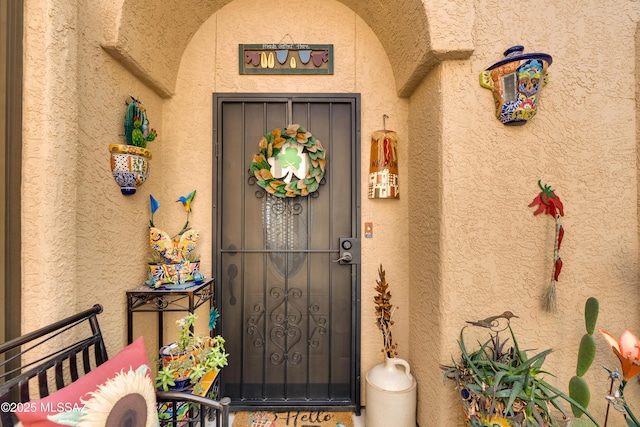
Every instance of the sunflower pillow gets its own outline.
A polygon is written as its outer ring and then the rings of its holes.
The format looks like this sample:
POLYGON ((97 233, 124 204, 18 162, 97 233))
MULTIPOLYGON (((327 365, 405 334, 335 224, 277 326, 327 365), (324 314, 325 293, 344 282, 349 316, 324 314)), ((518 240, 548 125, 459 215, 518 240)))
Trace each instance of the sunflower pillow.
POLYGON ((22 407, 16 414, 24 427, 52 427, 69 426, 88 427, 111 426, 154 427, 158 425, 155 393, 143 339, 140 337, 116 355, 69 385, 40 400, 32 401, 22 407))

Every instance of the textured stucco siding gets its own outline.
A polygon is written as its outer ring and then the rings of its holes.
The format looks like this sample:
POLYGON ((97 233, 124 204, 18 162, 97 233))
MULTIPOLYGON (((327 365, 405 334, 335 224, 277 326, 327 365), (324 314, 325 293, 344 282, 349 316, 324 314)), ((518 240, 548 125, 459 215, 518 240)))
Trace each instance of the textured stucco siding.
POLYGON ((392 287, 393 303, 399 307, 396 317, 400 357, 407 358, 409 349, 409 301, 408 296, 409 268, 406 244, 408 232, 407 212, 409 183, 407 166, 409 141, 407 127, 408 101, 397 97, 393 83, 393 73, 385 52, 372 30, 350 9, 335 1, 295 1, 289 4, 287 21, 302 22, 313 16, 322 16, 326 25, 297 27, 286 29, 295 43, 334 43, 335 70, 333 76, 270 76, 238 75, 237 48, 240 43, 270 42, 277 43, 282 36, 275 37, 269 26, 248 26, 246 22, 277 22, 282 13, 277 0, 262 1, 260 8, 254 8, 251 0, 237 0, 223 8, 206 21, 194 36, 184 54, 177 81, 176 94, 166 105, 164 112, 165 140, 172 142, 163 145, 158 157, 162 170, 176 170, 170 165, 191 164, 187 179, 167 180, 163 185, 163 193, 170 195, 188 191, 190 186, 198 189, 198 199, 190 222, 202 230, 203 265, 211 275, 211 225, 215 222, 210 213, 212 176, 211 166, 215 160, 212 156, 212 92, 320 93, 351 92, 360 93, 362 105, 361 122, 361 164, 362 222, 374 222, 374 238, 362 240, 362 374, 382 360, 382 337, 375 325, 373 298, 378 265, 382 262, 392 287), (406 191, 399 200, 369 200, 366 196, 372 131, 383 128, 382 114, 388 114, 387 127, 399 133, 400 191, 406 191), (199 161, 193 164, 193 153, 197 153, 199 161))
MULTIPOLYGON (((428 343, 440 343, 439 363, 448 364, 459 352, 456 340, 465 320, 474 320, 511 309, 521 318, 512 320, 521 347, 539 351, 553 347, 545 365, 555 376, 547 379, 564 391, 575 370, 578 345, 584 332, 583 308, 587 297, 594 296, 600 300, 601 310, 598 326, 621 333, 626 326, 638 330, 637 151, 635 109, 635 43, 637 3, 609 3, 605 9, 547 2, 540 4, 534 17, 524 3, 482 2, 475 8, 475 51, 469 60, 443 62, 437 85, 427 78, 411 99, 410 135, 422 130, 414 118, 429 87, 438 92, 427 96, 441 98, 440 168, 440 218, 435 223, 440 239, 416 239, 410 234, 412 252, 437 255, 439 264, 427 278, 440 277, 440 282, 428 294, 439 298, 439 315, 436 321, 424 302, 411 308, 411 361, 420 371, 419 409, 422 423, 435 417, 435 425, 457 425, 457 396, 449 383, 446 394, 434 392, 434 383, 443 373, 438 371, 428 343), (542 90, 538 115, 524 127, 505 127, 494 117, 491 92, 478 86, 478 73, 502 57, 502 51, 513 44, 524 44, 526 51, 542 51, 553 55, 549 85, 542 90), (566 231, 561 253, 564 265, 557 287, 559 312, 553 314, 543 311, 540 305, 551 278, 554 220, 548 216, 533 216, 534 209, 526 207, 538 193, 537 180, 552 185, 564 203, 565 215, 562 221, 566 231), (540 21, 554 22, 553 31, 540 31, 540 21)), ((614 367, 618 362, 599 335, 597 357, 586 377, 592 389, 591 409, 598 420, 604 421, 604 400, 608 385, 602 365, 614 367)), ((425 288, 412 257, 411 302, 420 301, 415 290, 425 288)), ((485 331, 472 328, 466 332, 467 343, 488 339, 485 331)), ((424 222, 429 216, 411 209, 410 217, 424 222)), ((609 422, 622 427, 624 420, 617 414, 609 422)), ((412 198, 409 206, 420 203, 412 198)))
MULTIPOLYGON (((381 336, 375 327, 372 301, 378 265, 383 262, 392 289, 400 356, 410 362, 418 383, 418 419, 420 426, 461 426, 461 408, 451 384, 443 385, 440 367, 457 355, 459 330, 466 322, 512 309, 519 317, 512 322, 523 348, 556 350, 546 359, 551 382, 564 390, 574 372, 577 349, 584 330, 582 312, 585 299, 596 295, 602 307, 598 325, 618 335, 627 327, 640 334, 638 275, 638 200, 637 37, 640 2, 610 0, 595 7, 564 0, 527 2, 422 0, 418 1, 250 0, 185 2, 60 0, 26 0, 22 204, 23 331, 31 330, 99 302, 106 307, 101 323, 110 355, 124 347, 126 339, 126 290, 144 282, 148 250, 149 193, 162 203, 155 222, 174 233, 185 220, 175 198, 196 189, 198 193, 189 222, 201 231, 200 250, 205 274, 212 275, 212 163, 212 92, 352 92, 361 93, 361 222, 374 222, 374 239, 362 239, 362 376, 380 360, 381 336), (495 118, 492 94, 477 83, 480 71, 500 59, 504 50, 514 44, 553 55, 548 86, 542 90, 538 114, 524 127, 505 127, 495 118), (336 67, 333 76, 239 76, 237 44, 280 41, 287 33, 297 43, 334 44, 336 67), (124 106, 128 93, 142 99, 160 139, 149 144, 153 154, 150 177, 134 196, 122 196, 110 172, 108 144, 122 142, 124 106), (390 116, 386 125, 399 133, 400 200, 368 200, 366 194, 371 132, 382 128, 382 114, 390 116), (537 180, 550 184, 565 203, 563 269, 557 287, 559 311, 552 314, 541 310, 541 299, 551 279, 553 220, 526 207, 538 192, 537 180)), ((618 363, 598 336, 598 353, 586 378, 592 388, 592 411, 599 420, 605 419, 602 398, 608 386, 601 364, 613 367, 618 363)), ((137 318, 135 334, 145 334, 151 358, 157 344, 152 322, 137 318)), ((486 337, 481 330, 468 330, 469 343, 486 337)), ((622 416, 613 415, 610 426, 624 426, 622 416)))
POLYGON ((23 135, 22 236, 24 329, 29 330, 67 314, 67 307, 75 307, 75 268, 77 255, 76 238, 76 178, 78 156, 76 142, 78 138, 77 117, 79 106, 76 102, 78 95, 78 66, 76 1, 53 3, 45 2, 27 2, 25 12, 24 69, 23 135))

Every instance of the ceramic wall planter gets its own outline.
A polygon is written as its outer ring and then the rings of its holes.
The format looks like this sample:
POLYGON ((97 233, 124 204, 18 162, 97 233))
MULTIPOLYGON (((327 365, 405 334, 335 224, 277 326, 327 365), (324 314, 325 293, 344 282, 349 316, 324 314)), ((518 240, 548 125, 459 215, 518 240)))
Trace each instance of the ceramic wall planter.
POLYGON ((496 109, 495 113, 497 118, 505 125, 523 125, 536 114, 541 88, 547 84, 548 80, 547 68, 552 62, 552 57, 544 53, 523 53, 524 46, 513 46, 504 52, 505 58, 497 62, 486 69, 480 74, 480 83, 482 87, 492 90, 496 109))
POLYGON ((111 167, 114 178, 121 189, 122 195, 130 195, 135 194, 137 188, 144 183, 149 173, 149 161, 152 156, 150 149, 124 144, 110 144, 109 149, 111 156, 111 167))

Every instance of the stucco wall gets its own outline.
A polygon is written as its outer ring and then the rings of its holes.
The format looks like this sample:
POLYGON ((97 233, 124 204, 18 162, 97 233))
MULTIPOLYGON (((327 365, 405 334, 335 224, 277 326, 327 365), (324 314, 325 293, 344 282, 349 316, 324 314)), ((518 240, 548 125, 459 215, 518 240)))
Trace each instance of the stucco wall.
MULTIPOLYGON (((122 348, 126 339, 126 312, 125 291, 141 283, 144 278, 144 264, 147 257, 148 192, 124 197, 110 174, 108 144, 122 142, 125 102, 129 93, 143 99, 149 111, 152 124, 162 134, 162 106, 157 95, 102 50, 99 28, 102 20, 101 10, 92 2, 25 1, 25 47, 23 163, 22 201, 23 221, 22 243, 23 257, 23 332, 30 331, 99 302, 105 307, 102 326, 110 355, 122 348)), ((152 191, 159 181, 145 183, 146 191, 152 191)))
MULTIPOLYGON (((71 25, 64 34, 42 21, 42 27, 29 30, 27 62, 30 70, 25 83, 31 89, 26 103, 53 102, 63 96, 59 110, 29 107, 26 122, 42 122, 44 117, 72 135, 41 143, 36 134, 25 133, 26 164, 47 176, 36 180, 25 174, 24 203, 26 223, 25 240, 24 330, 30 330, 98 302, 105 306, 104 334, 111 354, 123 347, 126 337, 126 314, 125 291, 144 282, 148 247, 148 195, 153 194, 162 205, 155 218, 157 224, 170 231, 184 223, 184 212, 173 203, 177 196, 197 188, 198 192, 190 222, 203 232, 199 245, 205 274, 211 275, 211 239, 212 143, 211 139, 212 95, 213 91, 274 92, 324 92, 356 92, 362 94, 362 194, 366 194, 371 132, 382 127, 382 114, 390 115, 386 125, 399 133, 400 191, 409 189, 407 161, 408 153, 407 122, 408 102, 397 97, 389 60, 372 31, 352 10, 336 2, 307 2, 288 15, 299 22, 323 15, 331 25, 302 27, 289 33, 296 42, 334 43, 336 63, 334 76, 239 76, 237 72, 237 43, 275 41, 272 28, 242 25, 242 20, 260 21, 267 13, 274 22, 282 12, 277 1, 257 9, 241 1, 233 3, 212 16, 195 35, 184 54, 174 97, 166 103, 101 48, 101 31, 75 31, 71 25), (144 101, 152 126, 159 130, 159 138, 148 146, 153 152, 150 179, 132 196, 122 196, 109 170, 108 144, 122 142, 122 122, 128 93, 144 101), (40 58, 35 46, 68 44, 81 58, 58 57, 40 58), (52 247, 44 233, 54 233, 68 240, 62 251, 52 247), (48 179, 68 194, 66 203, 41 184, 48 179), (35 155, 41 149, 65 149, 70 156, 35 155), (51 91, 52 96, 41 100, 37 94, 51 91), (37 224, 44 220, 53 224, 45 228, 37 224), (76 93, 62 89, 69 84, 76 93), (59 161, 69 165, 56 169, 59 161), (48 58, 47 65, 34 65, 48 58), (55 269, 54 275, 40 269, 55 269), (37 298, 45 291, 47 299, 37 298), (199 161, 193 162, 195 152, 199 161)), ((363 240, 362 280, 363 320, 363 373, 380 360, 381 336, 375 327, 372 301, 378 264, 383 261, 398 310, 396 319, 400 356, 408 357, 409 342, 408 309, 407 212, 408 197, 396 201, 362 200, 362 221, 374 222, 374 239, 363 240)), ((60 14, 60 23, 78 19, 78 28, 100 23, 104 10, 84 4, 76 18, 74 8, 69 6, 63 16, 57 4, 43 2, 40 10, 29 4, 32 26, 49 13, 60 14)), ((145 334, 150 355, 157 342, 151 319, 137 315, 135 335, 145 334)), ((154 44, 153 38, 135 42, 154 44)), ((167 321, 168 334, 173 323, 167 321)))
POLYGON ((307 22, 315 16, 323 16, 324 25, 296 26, 286 30, 296 43, 334 43, 335 70, 332 76, 300 76, 238 75, 237 49, 239 43, 278 43, 284 34, 275 36, 272 28, 266 25, 246 25, 245 22, 277 22, 283 13, 278 1, 261 2, 258 9, 251 0, 236 0, 209 18, 194 36, 183 57, 176 87, 176 95, 165 105, 163 125, 166 130, 158 160, 160 167, 168 171, 175 170, 177 164, 190 164, 190 174, 182 179, 168 179, 163 184, 163 193, 170 197, 193 188, 199 189, 191 223, 202 231, 203 265, 211 275, 211 226, 213 219, 210 214, 212 183, 212 92, 301 92, 333 93, 337 92, 360 93, 362 105, 361 177, 362 207, 362 222, 374 222, 374 238, 362 240, 362 373, 382 360, 382 337, 375 325, 373 298, 378 265, 383 262, 392 289, 393 303, 400 307, 395 317, 400 356, 407 358, 409 346, 408 252, 405 243, 407 239, 407 212, 408 198, 403 194, 400 200, 370 200, 366 198, 371 132, 383 128, 382 114, 390 115, 386 126, 399 133, 400 191, 407 191, 409 187, 407 162, 408 154, 407 122, 408 102, 396 96, 390 64, 382 47, 370 28, 351 10, 336 1, 300 1, 288 4, 287 20, 293 22, 307 22), (193 162, 193 152, 198 153, 198 162, 193 162))
MULTIPOLYGON (((548 369, 558 376, 551 381, 563 390, 573 373, 578 344, 583 331, 582 308, 587 297, 597 296, 602 306, 598 325, 617 335, 627 326, 638 333, 638 194, 635 41, 640 8, 637 2, 611 0, 592 8, 563 0, 538 2, 535 15, 528 3, 485 0, 475 4, 472 18, 462 2, 450 2, 448 7, 465 14, 455 29, 447 9, 427 0, 430 36, 439 51, 459 52, 439 59, 469 56, 471 43, 475 53, 468 59, 446 60, 431 70, 433 59, 410 62, 423 65, 425 77, 407 99, 397 98, 398 57, 423 54, 422 45, 403 45, 401 54, 389 57, 390 41, 375 36, 386 32, 366 25, 377 17, 360 18, 355 2, 350 8, 336 1, 233 1, 203 21, 186 46, 178 69, 164 70, 155 76, 170 83, 175 71, 175 97, 165 101, 147 77, 144 83, 100 46, 123 34, 134 52, 163 52, 162 42, 152 34, 160 28, 151 24, 147 33, 114 32, 113 26, 125 21, 116 2, 81 0, 31 0, 26 2, 23 192, 23 330, 28 331, 99 302, 105 306, 102 325, 110 355, 125 345, 125 291, 145 280, 150 192, 164 204, 156 219, 168 229, 182 225, 183 213, 173 205, 176 196, 199 190, 190 222, 202 230, 202 248, 211 248, 211 92, 357 92, 362 94, 362 187, 365 191, 370 132, 381 127, 382 114, 389 114, 388 125, 400 134, 400 201, 362 201, 362 222, 374 222, 374 239, 363 239, 362 290, 362 375, 379 360, 380 335, 373 325, 372 299, 377 266, 383 260, 394 295, 401 357, 409 359, 419 383, 419 424, 449 426, 462 424, 459 406, 451 385, 443 386, 439 363, 449 363, 458 350, 456 340, 463 323, 510 309, 521 317, 512 323, 524 348, 556 349, 547 359, 548 369), (542 91, 539 115, 522 128, 505 127, 494 118, 492 94, 478 85, 478 74, 513 44, 524 44, 527 51, 543 51, 553 56, 549 85, 542 91), (237 43, 277 42, 287 33, 300 43, 333 43, 337 67, 334 76, 238 76, 237 43), (134 196, 122 196, 109 171, 108 143, 121 142, 124 101, 129 93, 143 100, 160 138, 149 145, 154 153, 150 178, 134 196), (538 191, 537 180, 553 185, 565 205, 564 267, 558 285, 559 313, 545 313, 539 305, 551 273, 552 218, 534 216, 528 205, 538 191), (285 17, 292 22, 314 22, 285 28, 272 25, 285 17), (474 24, 473 38, 460 29, 474 24), (179 167, 188 163, 189 175, 179 167)), ((601 365, 615 366, 617 362, 598 336, 598 354, 586 378, 592 386, 594 415, 603 420, 604 405, 599 403, 608 385, 601 365)), ((202 250, 204 271, 210 275, 211 250, 202 250)), ((150 349, 156 345, 154 332, 136 329, 150 338, 150 349)), ((609 425, 624 426, 619 415, 609 425)))
MULTIPOLYGON (((583 309, 586 298, 596 296, 602 305, 598 326, 620 334, 625 327, 638 330, 637 154, 635 104, 635 36, 638 9, 636 4, 611 2, 603 9, 585 9, 577 5, 544 2, 536 7, 540 14, 533 18, 527 4, 486 1, 477 6, 474 35, 476 49, 469 61, 447 61, 440 66, 437 83, 431 75, 411 97, 410 138, 426 133, 424 149, 411 146, 411 178, 420 167, 417 154, 430 147, 440 162, 439 194, 441 205, 420 211, 412 208, 429 203, 428 196, 417 191, 410 201, 410 228, 429 222, 435 230, 418 236, 410 232, 411 252, 411 323, 412 335, 411 360, 419 376, 419 408, 421 425, 458 425, 460 414, 455 412, 457 397, 450 382, 444 393, 434 385, 441 376, 434 358, 444 365, 460 354, 456 340, 464 322, 511 310, 521 317, 512 321, 520 346, 538 351, 554 348, 545 365, 557 378, 549 377, 551 383, 566 391, 569 378, 574 374, 578 345, 584 330, 583 309), (527 51, 545 51, 553 56, 549 85, 542 91, 539 115, 523 127, 505 127, 494 117, 491 93, 478 85, 478 75, 485 67, 497 61, 511 44, 524 44, 527 51), (526 207, 538 192, 537 183, 539 179, 555 188, 565 205, 563 222, 566 232, 561 253, 564 265, 557 287, 559 312, 552 314, 541 309, 541 301, 550 281, 553 249, 553 218, 533 215, 533 208, 526 207), (433 98, 441 100, 438 120, 425 103, 433 98), (540 31, 540 20, 553 23, 549 31, 540 31), (424 122, 438 126, 438 130, 429 132, 424 122), (428 272, 415 271, 421 260, 428 272), (440 343, 437 355, 428 344, 440 343)), ((592 389, 591 411, 603 422, 608 380, 602 365, 617 367, 617 360, 599 336, 597 357, 586 377, 592 389)), ((468 343, 487 338, 485 330, 468 329, 468 343)), ((610 415, 610 425, 625 425, 621 415, 610 415)))

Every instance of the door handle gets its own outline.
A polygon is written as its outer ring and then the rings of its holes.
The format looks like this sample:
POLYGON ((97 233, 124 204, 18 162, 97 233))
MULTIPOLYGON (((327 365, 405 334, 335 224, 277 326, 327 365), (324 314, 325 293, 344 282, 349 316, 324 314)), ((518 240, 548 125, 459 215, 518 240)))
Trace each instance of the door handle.
POLYGON ((232 306, 236 304, 236 298, 234 294, 233 287, 233 282, 236 277, 237 277, 238 273, 238 269, 236 265, 237 264, 230 264, 227 271, 229 282, 228 282, 230 298, 230 305, 233 305, 232 306))
POLYGON ((344 252, 340 258, 333 260, 333 262, 348 263, 350 263, 351 262, 353 258, 350 252, 344 252))
POLYGON ((350 237, 339 237, 339 258, 332 261, 338 263, 342 265, 348 264, 349 265, 356 264, 360 264, 360 241, 358 238, 350 237))

